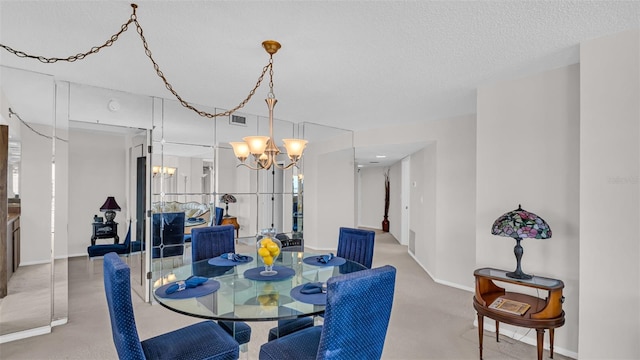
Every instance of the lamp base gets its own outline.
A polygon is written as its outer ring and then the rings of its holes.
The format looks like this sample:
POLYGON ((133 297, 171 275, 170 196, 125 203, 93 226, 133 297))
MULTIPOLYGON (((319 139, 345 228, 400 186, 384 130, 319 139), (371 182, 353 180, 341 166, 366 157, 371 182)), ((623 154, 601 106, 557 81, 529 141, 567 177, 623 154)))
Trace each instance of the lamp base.
POLYGON ((533 276, 528 274, 526 274, 521 271, 513 271, 515 272, 510 272, 506 273, 506 276, 511 278, 523 280, 527 280, 532 279, 533 276))
POLYGON ((107 223, 113 223, 115 218, 115 211, 109 210, 108 209, 105 213, 105 218, 107 223))
POLYGON ((521 269, 521 260, 523 253, 523 249, 520 244, 521 238, 515 238, 516 242, 516 246, 514 248, 514 253, 516 257, 517 262, 516 271, 507 273, 506 276, 511 278, 525 280, 532 279, 532 276, 524 273, 521 269))

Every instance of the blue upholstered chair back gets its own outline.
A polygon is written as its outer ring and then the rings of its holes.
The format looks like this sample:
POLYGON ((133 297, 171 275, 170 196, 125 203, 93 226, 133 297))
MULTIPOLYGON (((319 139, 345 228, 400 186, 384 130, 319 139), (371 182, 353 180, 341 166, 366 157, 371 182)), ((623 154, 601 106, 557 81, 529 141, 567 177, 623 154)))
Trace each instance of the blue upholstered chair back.
POLYGON ((391 266, 386 266, 333 277, 327 281, 327 304, 325 310, 323 327, 316 359, 377 359, 381 358, 392 307, 395 287, 396 269, 391 266))
POLYGON ((221 225, 222 223, 224 212, 224 208, 218 207, 216 207, 215 210, 215 225, 221 225))
POLYGON ((120 359, 146 359, 139 338, 135 321, 131 299, 130 274, 130 268, 114 253, 107 253, 104 257, 103 269, 104 273, 104 285, 111 322, 113 340, 120 359))
POLYGON ((217 266, 211 265, 206 262, 199 262, 199 260, 209 259, 220 255, 224 253, 235 252, 234 228, 233 225, 226 225, 222 226, 217 226, 198 228, 192 230, 192 271, 193 275, 208 277, 213 277, 222 275, 234 269, 232 266, 217 266))
POLYGON ((374 251, 375 231, 341 227, 339 231, 339 235, 338 246, 336 256, 360 263, 369 269, 372 267, 372 263, 374 251))
POLYGON ((224 253, 235 252, 235 244, 234 235, 235 229, 233 225, 225 225, 223 226, 219 226, 196 228, 192 230, 192 261, 194 262, 218 256, 224 253))
POLYGON ((174 256, 181 256, 184 252, 184 232, 185 212, 174 212, 172 213, 154 213, 152 222, 153 246, 153 258, 162 258, 174 256))

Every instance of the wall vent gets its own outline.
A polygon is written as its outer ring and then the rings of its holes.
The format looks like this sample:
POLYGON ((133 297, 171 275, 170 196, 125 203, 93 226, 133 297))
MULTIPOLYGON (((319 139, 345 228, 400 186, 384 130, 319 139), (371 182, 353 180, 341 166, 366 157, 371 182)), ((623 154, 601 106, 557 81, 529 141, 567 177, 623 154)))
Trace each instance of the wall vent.
POLYGON ((409 250, 411 254, 415 255, 415 238, 416 236, 415 231, 411 230, 409 232, 409 250))
POLYGON ((230 124, 246 126, 246 117, 237 115, 231 115, 230 120, 230 124))

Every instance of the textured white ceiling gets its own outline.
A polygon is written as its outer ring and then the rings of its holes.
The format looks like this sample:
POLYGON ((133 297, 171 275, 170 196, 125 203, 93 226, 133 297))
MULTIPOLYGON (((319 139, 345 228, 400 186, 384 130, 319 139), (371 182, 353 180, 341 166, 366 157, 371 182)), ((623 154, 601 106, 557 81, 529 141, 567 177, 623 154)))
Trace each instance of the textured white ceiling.
MULTIPOLYGON (((283 46, 274 59, 275 90, 278 100, 275 117, 295 122, 311 122, 354 130, 383 127, 389 124, 420 122, 475 112, 475 88, 484 84, 518 77, 578 62, 580 41, 639 27, 640 2, 636 1, 139 1, 137 14, 154 57, 175 89, 189 102, 225 108, 236 106, 253 86, 268 57, 260 45, 264 39, 277 39, 283 46)), ((103 43, 127 21, 131 12, 128 1, 0 1, 0 43, 31 54, 62 57, 86 51, 92 46, 103 43)), ((41 64, 33 60, 18 58, 0 49, 0 64, 52 74, 61 79, 130 92, 170 98, 170 94, 155 73, 135 29, 131 28, 111 47, 76 63, 41 64)), ((242 112, 266 115, 264 99, 268 88, 264 85, 242 112)))

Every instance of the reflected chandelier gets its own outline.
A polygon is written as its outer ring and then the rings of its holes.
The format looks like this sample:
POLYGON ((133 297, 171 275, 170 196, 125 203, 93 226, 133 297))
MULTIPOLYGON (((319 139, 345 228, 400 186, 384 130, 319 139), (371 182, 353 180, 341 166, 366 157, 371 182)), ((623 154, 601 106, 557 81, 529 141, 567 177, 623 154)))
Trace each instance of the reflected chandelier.
POLYGON ((166 89, 172 93, 182 106, 195 112, 202 117, 212 118, 222 116, 227 117, 246 105, 262 82, 265 74, 269 70, 270 81, 269 85, 270 89, 266 100, 269 110, 269 136, 249 136, 242 139, 246 142, 232 142, 234 153, 241 162, 238 166, 243 165, 255 170, 268 169, 273 165, 282 169, 287 169, 297 164, 308 141, 297 139, 282 139, 291 163, 285 166, 278 165, 275 160, 280 151, 273 141, 273 109, 277 101, 273 92, 273 55, 282 47, 277 41, 269 40, 265 41, 261 44, 270 55, 269 63, 263 69, 253 89, 249 92, 248 96, 232 109, 218 113, 209 113, 196 108, 181 97, 169 82, 153 57, 142 28, 137 18, 136 9, 139 7, 135 4, 131 4, 132 12, 129 19, 121 26, 120 30, 101 45, 95 46, 88 51, 62 58, 28 54, 23 51, 17 50, 3 44, 0 47, 12 54, 22 58, 37 60, 43 63, 72 62, 85 59, 87 56, 95 54, 104 48, 112 46, 124 32, 126 32, 131 24, 135 25, 143 45, 146 55, 152 63, 157 75, 161 78, 165 85, 166 89), (255 165, 250 165, 245 163, 251 153, 255 159, 255 165))
POLYGON ((237 166, 245 166, 254 170, 269 169, 273 166, 283 169, 288 169, 297 164, 307 144, 307 140, 297 139, 283 139, 284 146, 291 161, 288 165, 284 166, 279 165, 276 161, 276 157, 280 152, 279 148, 275 145, 273 137, 273 110, 277 101, 273 89, 273 55, 280 49, 281 45, 277 41, 271 40, 266 40, 262 44, 264 48, 270 56, 269 62, 270 66, 269 77, 270 75, 269 88, 269 92, 265 100, 268 106, 269 112, 269 136, 248 136, 243 138, 244 142, 230 142, 233 148, 234 153, 241 163, 237 166), (250 154, 254 156, 255 165, 249 165, 245 163, 250 154))

